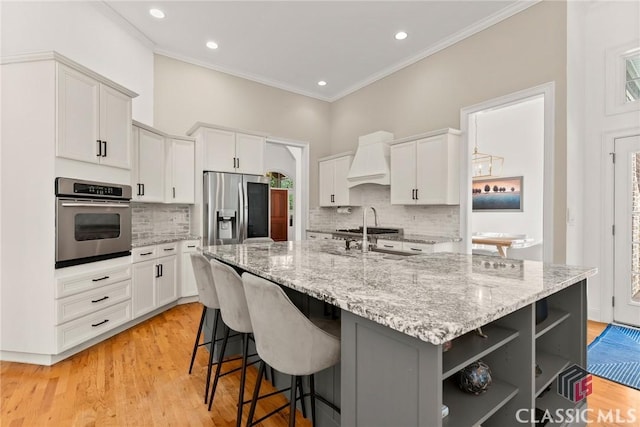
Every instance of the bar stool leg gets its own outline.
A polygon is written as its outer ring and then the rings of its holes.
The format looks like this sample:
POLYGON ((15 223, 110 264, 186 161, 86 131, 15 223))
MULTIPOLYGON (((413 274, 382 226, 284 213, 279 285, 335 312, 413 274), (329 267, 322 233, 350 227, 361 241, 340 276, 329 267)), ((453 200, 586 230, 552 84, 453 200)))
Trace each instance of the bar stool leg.
POLYGON ((212 387, 211 396, 209 401, 208 410, 211 410, 218 382, 220 376, 220 372, 226 348, 230 332, 230 328, 225 325, 225 334, 222 345, 220 354, 216 368, 216 372, 214 377, 214 381, 212 387))
POLYGON ((293 375, 291 377, 291 383, 290 406, 290 410, 289 427, 295 427, 296 398, 297 392, 296 382, 297 376, 293 375))
POLYGON ((303 416, 305 419, 307 418, 305 401, 304 397, 304 393, 302 381, 302 377, 298 376, 297 379, 298 392, 301 400, 301 407, 303 416))
POLYGON ((252 427, 253 420, 255 412, 256 405, 258 400, 261 382, 265 373, 265 369, 266 363, 261 360, 259 365, 259 369, 253 394, 247 421, 247 427, 252 427))
POLYGON ((276 387, 275 386, 275 372, 273 367, 270 367, 271 380, 272 386, 276 387))
MULTIPOLYGON (((215 309, 214 321, 213 325, 213 329, 211 337, 211 345, 210 349, 208 365, 206 383, 204 399, 204 403, 207 403, 208 394, 210 385, 210 381, 212 369, 214 350, 215 348, 216 334, 218 322, 218 319, 220 315, 219 309, 215 309)), ((204 315, 203 318, 204 321, 204 315)))
POLYGON ((312 426, 315 427, 316 425, 316 409, 315 404, 316 406, 315 391, 315 381, 314 374, 310 374, 310 396, 311 400, 312 422, 312 426))
POLYGON ((244 391, 246 376, 247 361, 248 353, 249 337, 247 333, 242 333, 242 343, 243 347, 242 354, 242 364, 240 384, 237 413, 237 418, 236 427, 241 427, 241 423, 243 408, 244 395, 244 391))
POLYGON ((199 326, 192 354, 189 370, 189 374, 191 374, 192 373, 192 369, 196 355, 202 330, 206 315, 207 307, 203 305, 203 309, 199 326))

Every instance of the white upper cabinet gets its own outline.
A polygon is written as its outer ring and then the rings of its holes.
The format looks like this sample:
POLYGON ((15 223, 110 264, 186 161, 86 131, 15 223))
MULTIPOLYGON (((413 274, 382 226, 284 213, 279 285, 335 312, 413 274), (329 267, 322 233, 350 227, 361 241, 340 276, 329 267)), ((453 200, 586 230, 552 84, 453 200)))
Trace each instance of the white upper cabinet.
POLYGON ((355 201, 352 197, 347 177, 353 158, 352 154, 338 157, 319 161, 319 205, 324 207, 333 206, 343 206, 356 205, 355 201))
POLYGON ((131 105, 131 97, 85 74, 61 64, 57 65, 58 78, 57 104, 58 120, 57 145, 56 156, 87 162, 102 164, 127 169, 131 167, 130 147, 131 105))
POLYGON ((195 201, 195 165, 194 161, 195 145, 195 141, 173 138, 167 139, 167 154, 166 171, 167 183, 166 187, 165 200, 170 203, 180 203, 193 204, 195 201))
POLYGON ((133 200, 144 202, 163 202, 165 195, 165 170, 159 166, 165 163, 165 140, 164 136, 133 125, 133 146, 134 164, 132 176, 132 184, 133 200))
POLYGON ((264 137, 260 136, 236 133, 235 138, 235 142, 236 172, 245 174, 264 175, 264 161, 265 139, 264 137))
POLYGON ((390 149, 391 167, 391 185, 390 196, 391 204, 444 205, 459 205, 459 131, 448 129, 441 131, 432 132, 425 137, 412 141, 403 142, 392 145, 390 149))
POLYGON ((265 138, 261 136, 245 134, 221 129, 206 128, 203 132, 204 140, 204 157, 203 170, 261 175, 264 175, 264 160, 265 138))

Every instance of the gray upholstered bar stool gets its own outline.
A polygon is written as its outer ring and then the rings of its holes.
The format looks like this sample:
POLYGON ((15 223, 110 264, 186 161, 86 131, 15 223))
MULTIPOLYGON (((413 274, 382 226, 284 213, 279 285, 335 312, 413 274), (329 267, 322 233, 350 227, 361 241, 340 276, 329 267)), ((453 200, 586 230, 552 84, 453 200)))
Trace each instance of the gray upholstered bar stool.
MULTIPOLYGON (((220 361, 224 356, 231 328, 242 336, 242 361, 240 385, 238 401, 236 426, 240 427, 243 409, 246 372, 249 341, 249 334, 253 332, 248 310, 241 277, 236 272, 233 268, 216 260, 211 260, 210 264, 213 272, 214 281, 220 304, 220 311, 225 327, 225 332, 220 353, 220 361)), ((211 395, 209 402, 209 411, 212 406, 218 381, 220 376, 221 364, 217 364, 211 395)))
POLYGON ((199 301, 203 304, 203 309, 199 326, 193 349, 189 370, 189 374, 191 374, 197 351, 200 346, 211 344, 209 357, 204 398, 206 404, 209 391, 210 381, 212 368, 214 348, 216 341, 215 336, 220 314, 220 306, 214 283, 210 262, 201 253, 192 253, 191 258, 192 266, 198 290, 199 301), (211 340, 207 342, 199 343, 208 308, 214 311, 214 320, 211 340))
MULTIPOLYGON (((340 338, 326 331, 339 323, 334 321, 322 328, 312 322, 296 307, 278 285, 249 273, 244 273, 242 277, 247 303, 253 326, 256 348, 261 361, 251 404, 247 425, 251 426, 260 422, 267 416, 253 423, 256 403, 266 363, 278 371, 292 376, 291 381, 290 416, 289 425, 295 426, 296 383, 301 376, 310 376, 310 393, 313 425, 315 425, 315 400, 318 399, 339 412, 338 408, 315 393, 314 374, 340 362, 340 338)), ((302 405, 304 409, 304 396, 301 392, 302 405)))

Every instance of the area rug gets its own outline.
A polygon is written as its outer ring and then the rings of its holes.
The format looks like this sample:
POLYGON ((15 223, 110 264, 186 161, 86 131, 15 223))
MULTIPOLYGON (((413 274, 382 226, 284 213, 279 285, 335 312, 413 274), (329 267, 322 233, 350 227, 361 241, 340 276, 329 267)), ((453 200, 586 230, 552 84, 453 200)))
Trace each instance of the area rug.
POLYGON ((640 390, 640 330, 609 324, 603 332, 588 346, 587 357, 587 369, 591 374, 640 390))

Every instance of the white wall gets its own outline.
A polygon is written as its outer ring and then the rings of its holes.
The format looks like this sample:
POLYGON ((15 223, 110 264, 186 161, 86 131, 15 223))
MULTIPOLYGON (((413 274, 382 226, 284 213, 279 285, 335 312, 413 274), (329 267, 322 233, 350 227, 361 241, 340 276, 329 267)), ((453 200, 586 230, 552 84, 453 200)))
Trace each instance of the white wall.
POLYGON ((294 183, 297 183, 296 174, 296 163, 294 158, 286 145, 266 142, 264 162, 265 171, 282 173, 293 179, 294 183))
POLYGON ((139 94, 133 101, 133 118, 153 126, 153 107, 154 63, 152 47, 128 31, 108 17, 109 9, 99 2, 74 2, 2 2, 0 55, 7 56, 29 52, 48 51, 54 50, 139 94))
POLYGON ((613 133, 637 132, 640 128, 640 113, 636 111, 618 114, 607 114, 606 101, 607 76, 606 71, 607 52, 620 46, 640 39, 640 2, 596 1, 591 2, 571 2, 568 9, 569 35, 569 81, 573 81, 568 94, 572 113, 568 145, 568 153, 584 153, 583 157, 569 157, 568 169, 572 179, 568 180, 568 193, 584 194, 583 200, 574 201, 577 208, 583 203, 583 209, 576 209, 575 224, 581 227, 575 232, 583 235, 582 251, 574 247, 571 260, 584 265, 598 267, 600 273, 588 281, 588 306, 590 319, 607 322, 613 319, 611 300, 613 293, 613 238, 611 232, 613 205, 611 176, 613 168, 609 154, 613 133))
MULTIPOLYGON (((544 158, 544 97, 538 97, 530 100, 495 110, 475 114, 478 146, 480 152, 504 157, 504 164, 500 175, 504 177, 523 176, 523 212, 472 212, 472 232, 491 232, 515 234, 526 234, 528 238, 533 238, 538 245, 543 242, 543 180, 544 158)), ((473 144, 474 135, 470 135, 469 142, 473 144)))

